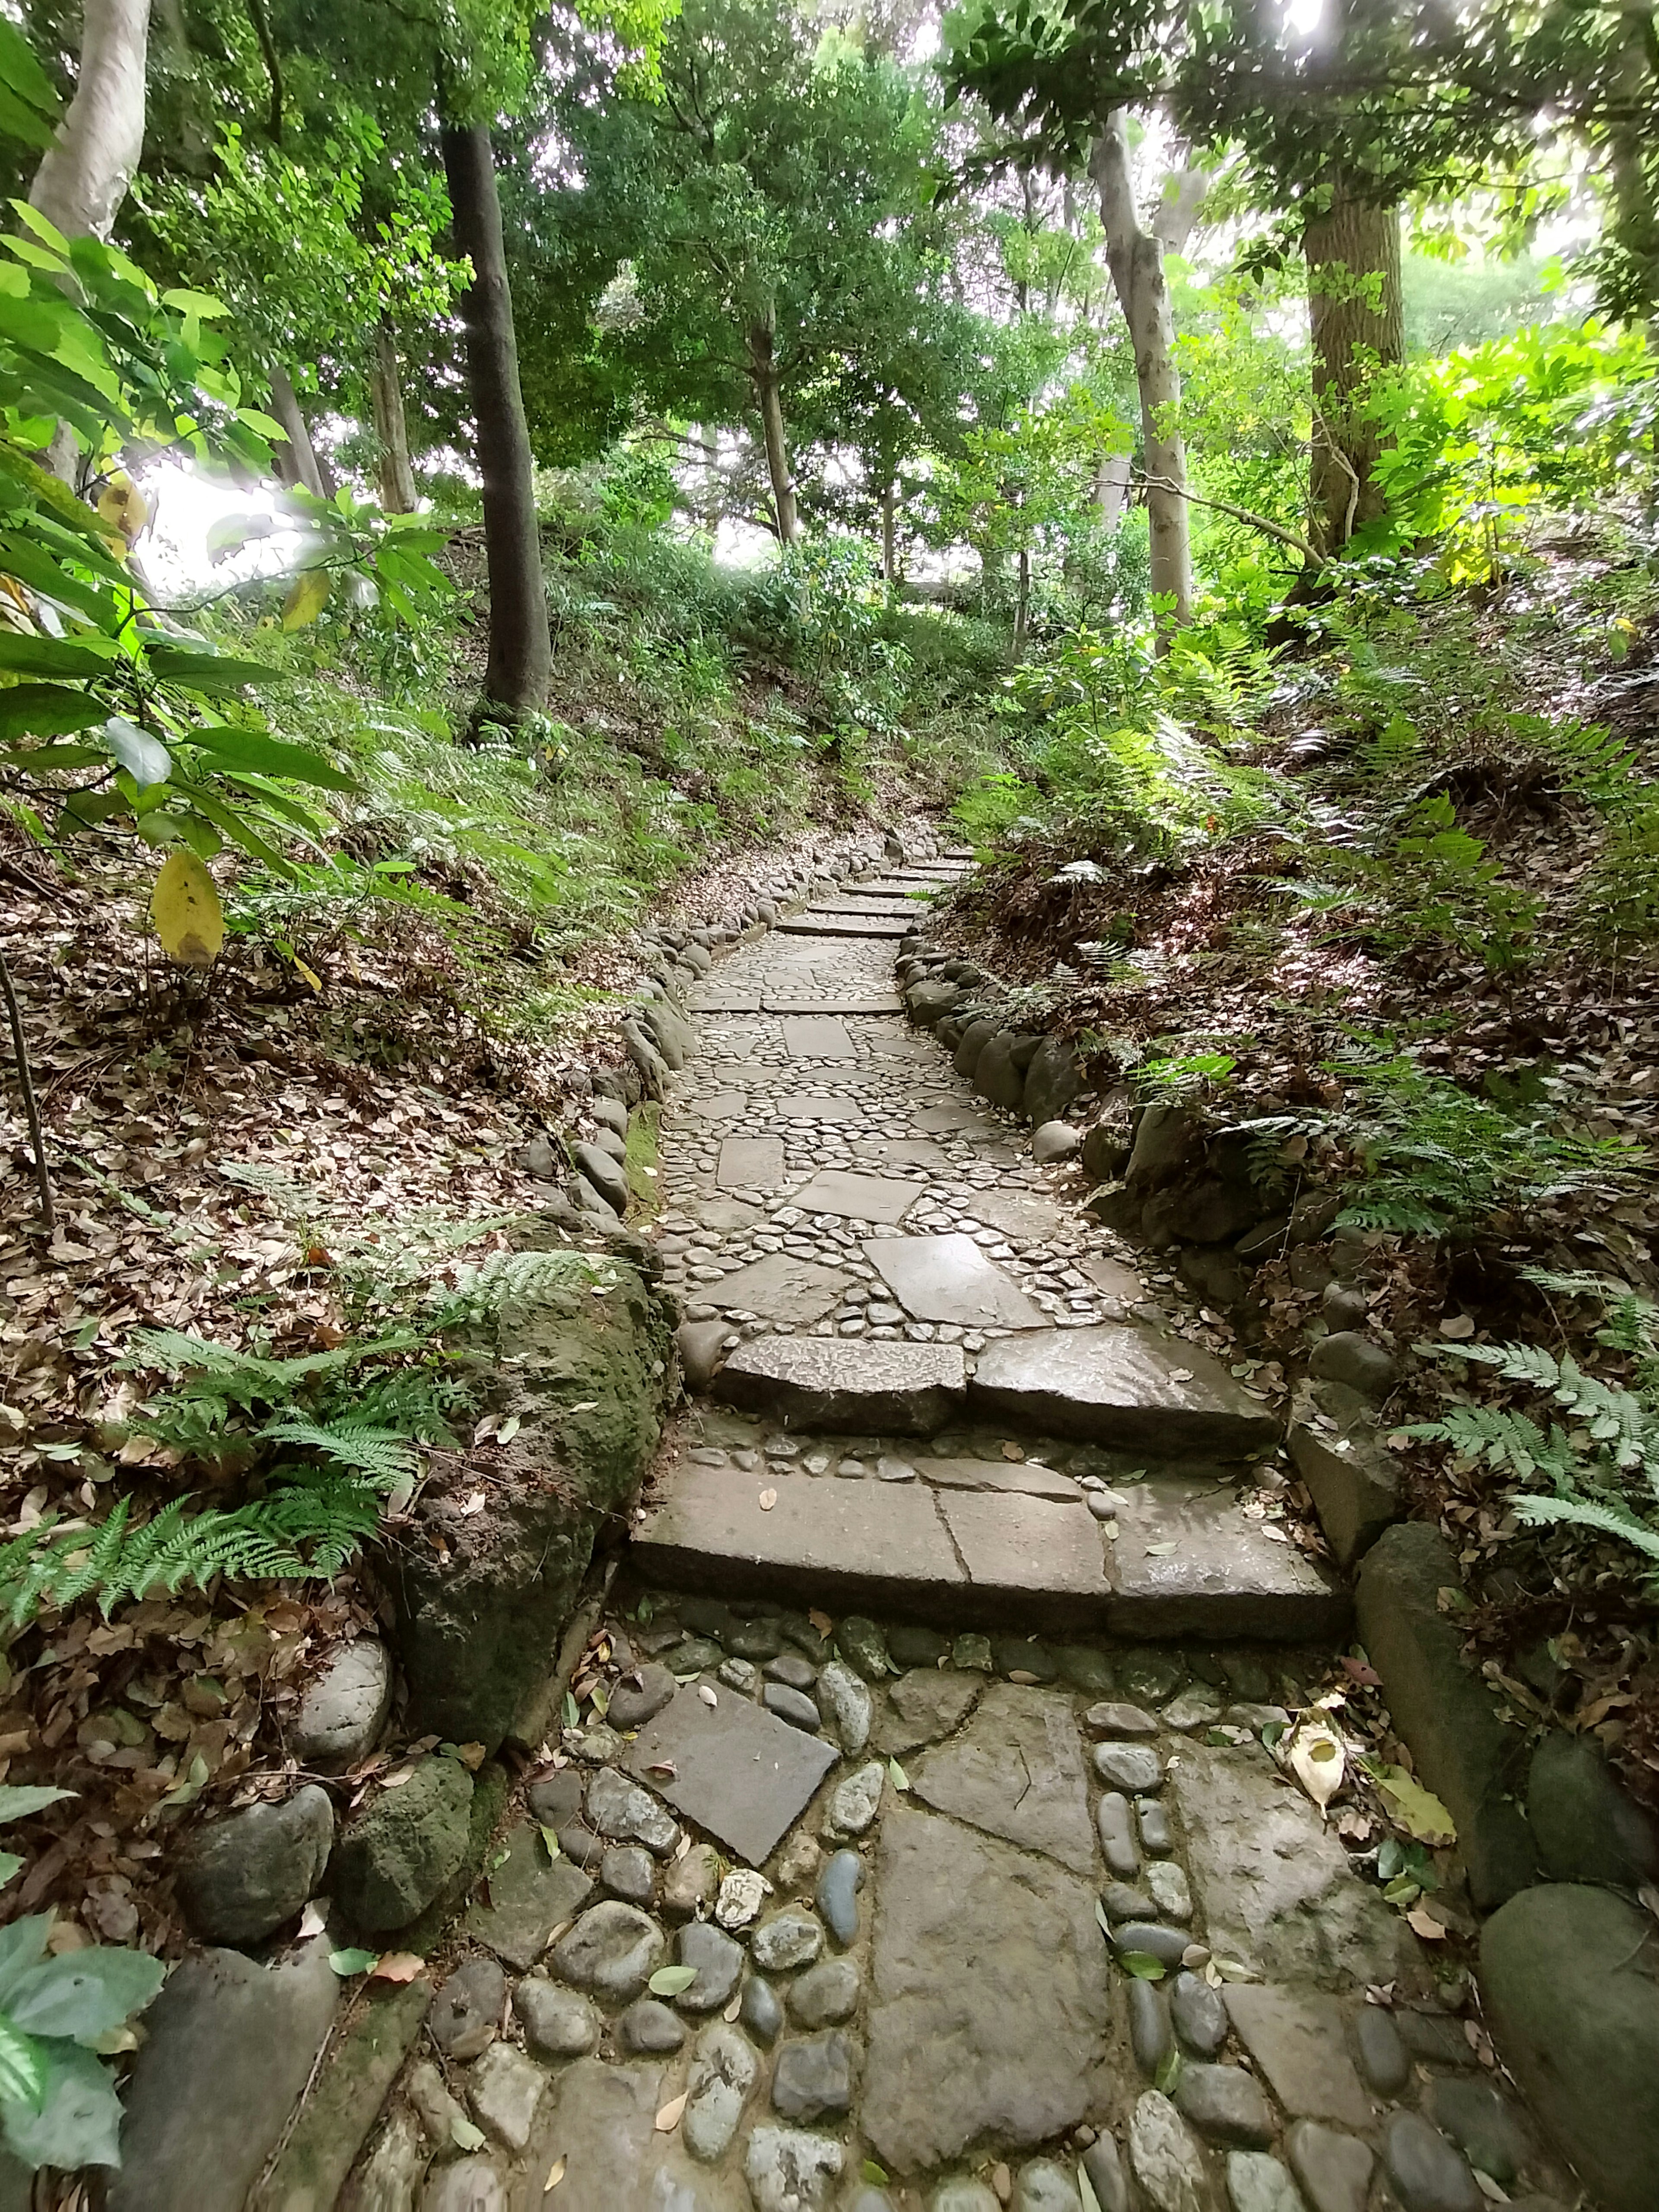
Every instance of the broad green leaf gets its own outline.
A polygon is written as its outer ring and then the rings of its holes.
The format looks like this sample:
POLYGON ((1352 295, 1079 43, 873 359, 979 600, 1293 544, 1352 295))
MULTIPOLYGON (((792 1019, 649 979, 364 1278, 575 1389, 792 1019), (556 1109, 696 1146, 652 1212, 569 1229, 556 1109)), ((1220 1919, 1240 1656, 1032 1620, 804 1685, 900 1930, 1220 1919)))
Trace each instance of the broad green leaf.
POLYGON ((647 1985, 652 1995, 668 1997, 678 1996, 691 1986, 697 1978, 698 1969, 693 1966, 676 1965, 658 1969, 650 1978, 647 1985))
POLYGON ((107 677, 112 672, 112 656, 79 642, 72 643, 45 636, 32 636, 0 629, 0 670, 35 678, 95 678, 107 677))
POLYGON ((171 775, 173 763, 168 750, 156 738, 123 716, 110 716, 101 726, 100 734, 113 756, 131 775, 141 788, 164 783, 171 775))
POLYGON ((164 291, 161 295, 162 304, 184 315, 207 321, 222 319, 228 312, 224 303, 213 295, 185 289, 175 289, 164 291))
POLYGON ((281 877, 290 879, 294 872, 290 864, 277 849, 255 830, 242 814, 216 800, 204 791, 192 787, 190 793, 191 803, 243 849, 281 877))
MULTIPOLYGON (((10 21, 0 17, 0 81, 18 99, 45 118, 55 118, 62 106, 59 96, 44 71, 27 37, 10 21)), ((29 143, 51 143, 50 129, 45 139, 29 143)))
POLYGON ((873 2159, 866 2159, 860 2163, 860 2179, 877 2188, 885 2187, 890 2179, 888 2172, 873 2159))
POLYGON ((165 1971, 160 1961, 139 1951, 119 1947, 97 1946, 64 1954, 42 1962, 21 1978, 8 1996, 7 2009, 20 2027, 32 2033, 84 2042, 118 2027, 152 2001, 162 1984, 165 1971))
POLYGON ((77 745, 48 744, 37 747, 9 747, 0 751, 0 764, 20 769, 26 773, 37 775, 54 772, 70 772, 94 766, 108 771, 109 754, 102 749, 77 745))
POLYGON ((47 2165, 72 2171, 84 2165, 117 2166, 119 2162, 118 2137, 122 2112, 110 2073, 94 2055, 71 2042, 54 2041, 46 2045, 46 2081, 41 2108, 33 2113, 23 2104, 0 2103, 0 2122, 8 2147, 28 2166, 47 2165))
POLYGON ((24 736, 46 738, 70 734, 102 722, 107 716, 107 704, 86 691, 35 683, 24 683, 0 690, 0 742, 24 736))
POLYGON ((575 1729, 580 1725, 580 1709, 573 1694, 567 1691, 562 1702, 563 1723, 566 1728, 575 1729))
POLYGON ((0 1929, 0 2009, 7 2005, 12 1988, 46 1956, 46 1945, 53 1921, 50 1913, 25 1917, 0 1929))
POLYGON ((902 1793, 909 1791, 910 1784, 907 1773, 896 1758, 890 1757, 888 1769, 890 1780, 893 1787, 902 1793))
POLYGON ((1394 1816, 1415 1840, 1437 1848, 1455 1841, 1456 1830, 1453 1818, 1441 1800, 1423 1787, 1401 1766, 1384 1766, 1372 1768, 1376 1788, 1394 1816))
POLYGON ((275 672, 257 662, 215 654, 208 651, 147 641, 149 665, 159 678, 209 694, 241 690, 248 685, 276 680, 275 672))
POLYGON ((46 2057, 37 2039, 21 2030, 11 2019, 0 2013, 0 2103, 15 2100, 38 2112, 46 2087, 46 2057))
POLYGON ((450 2124, 451 2138, 455 2147, 464 2152, 473 2152, 482 2148, 485 2140, 483 2131, 458 2111, 452 2117, 450 2124))
POLYGON ((1157 2089, 1167 2095, 1172 2095, 1180 2076, 1182 2066, 1182 2057, 1179 2050, 1172 2046, 1157 2069, 1153 2083, 1157 2089))
POLYGON ((180 965, 198 968, 210 966, 223 944, 223 916, 214 880, 204 863, 191 852, 174 852, 163 863, 152 893, 152 913, 158 936, 167 956, 180 965))
POLYGON ((78 1793, 52 1786, 0 1784, 0 1826, 28 1816, 52 1804, 74 1798, 78 1793))
POLYGON ((0 1887, 6 1886, 23 1867, 25 1861, 21 1856, 8 1851, 0 1850, 0 1887))
POLYGON ((343 1978, 369 1972, 379 1962, 380 1954, 365 1949, 347 1948, 332 1951, 329 1956, 329 1966, 336 1975, 343 1978))
POLYGON ((1154 1981, 1164 1978, 1165 1969, 1162 1962, 1151 1954, 1141 1952, 1127 1951, 1119 1954, 1119 1964, 1125 1971, 1136 1978, 1154 1981))
POLYGON ((231 726, 216 726, 190 731, 187 738, 214 757, 238 769, 287 778, 334 790, 354 791, 361 787, 356 779, 340 769, 312 748, 274 738, 259 732, 242 730, 231 726))
POLYGON ((325 568, 312 568, 295 578, 284 602, 281 624, 285 632, 307 627, 318 618, 328 602, 332 578, 325 568))
POLYGON ((562 1856, 562 1850, 556 1830, 545 1824, 539 1824, 539 1832, 550 1863, 557 1861, 562 1856))

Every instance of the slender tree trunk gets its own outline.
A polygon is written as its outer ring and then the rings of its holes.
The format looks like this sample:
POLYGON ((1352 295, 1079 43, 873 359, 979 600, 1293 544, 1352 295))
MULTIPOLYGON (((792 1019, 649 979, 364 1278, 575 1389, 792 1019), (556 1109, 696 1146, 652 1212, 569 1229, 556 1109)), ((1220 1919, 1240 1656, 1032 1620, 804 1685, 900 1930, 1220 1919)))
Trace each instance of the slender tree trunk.
POLYGON ((1385 499, 1373 471, 1381 447, 1379 433, 1364 416, 1364 403, 1379 370, 1398 367, 1404 360, 1400 215, 1397 206, 1370 207, 1350 198, 1338 186, 1328 211, 1309 219, 1304 231, 1313 356, 1314 430, 1310 469, 1310 539, 1327 556, 1336 553, 1357 531, 1384 513, 1385 499))
POLYGON ((382 509, 388 513, 412 513, 417 505, 417 493, 411 467, 395 335, 389 322, 383 317, 377 326, 370 379, 373 414, 379 449, 379 474, 382 509))
POLYGON ((795 541, 799 527, 795 484, 790 467, 771 323, 757 321, 748 331, 750 374, 756 391, 774 503, 775 527, 781 544, 787 546, 795 541))
POLYGON ((1017 557, 1017 591, 1013 637, 1013 648, 1017 657, 1023 655, 1028 638, 1030 580, 1030 557, 1029 549, 1022 545, 1017 557))
POLYGON ((269 372, 272 414, 283 426, 287 442, 286 450, 279 447, 276 454, 278 471, 286 482, 295 483, 320 498, 327 496, 318 457, 299 398, 287 369, 278 364, 269 372))
POLYGON ((890 480, 884 489, 881 501, 882 562, 882 577, 884 583, 890 589, 898 581, 896 543, 896 487, 890 480))
POLYGON ((145 78, 150 0, 84 0, 80 64, 75 92, 52 146, 42 158, 29 191, 29 203, 69 238, 88 234, 107 240, 142 151, 145 118, 145 78))
POLYGON ((475 720, 503 719, 510 723, 544 708, 551 675, 550 634, 534 493, 533 464, 520 380, 512 300, 506 264, 493 148, 487 124, 464 125, 445 120, 440 131, 457 247, 472 262, 473 279, 460 301, 475 433, 475 456, 480 474, 489 602, 488 661, 483 693, 475 720))
POLYGON ((1173 320, 1158 238, 1139 226, 1130 173, 1126 110, 1114 112, 1094 143, 1090 167, 1099 190, 1109 268, 1131 334, 1140 404, 1151 537, 1151 589, 1156 603, 1157 649, 1166 652, 1171 639, 1192 617, 1192 586, 1186 455, 1180 422, 1181 387, 1173 349, 1173 320))

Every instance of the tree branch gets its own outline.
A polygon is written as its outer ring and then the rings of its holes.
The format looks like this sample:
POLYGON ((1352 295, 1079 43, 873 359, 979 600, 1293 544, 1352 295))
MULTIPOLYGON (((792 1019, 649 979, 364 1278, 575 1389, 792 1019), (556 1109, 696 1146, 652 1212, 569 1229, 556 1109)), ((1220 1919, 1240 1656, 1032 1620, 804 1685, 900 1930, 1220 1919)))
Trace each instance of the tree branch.
POLYGON ((284 92, 280 59, 272 33, 265 0, 246 0, 247 9, 270 79, 270 93, 268 131, 273 145, 280 149, 283 143, 284 92))
POLYGON ((0 956, 0 988, 7 1004, 22 1103, 35 1165, 43 1227, 50 1235, 57 1226, 52 1188, 46 1158, 42 1129, 20 1010, 10 974, 3 957, 0 956))
POLYGON ((1137 472, 1132 480, 1138 488, 1154 488, 1178 495, 1190 503, 1218 510, 1249 526, 1257 530, 1294 550, 1316 568, 1325 566, 1325 559, 1306 538, 1265 517, 1223 501, 1197 495, 1168 479, 1137 472))

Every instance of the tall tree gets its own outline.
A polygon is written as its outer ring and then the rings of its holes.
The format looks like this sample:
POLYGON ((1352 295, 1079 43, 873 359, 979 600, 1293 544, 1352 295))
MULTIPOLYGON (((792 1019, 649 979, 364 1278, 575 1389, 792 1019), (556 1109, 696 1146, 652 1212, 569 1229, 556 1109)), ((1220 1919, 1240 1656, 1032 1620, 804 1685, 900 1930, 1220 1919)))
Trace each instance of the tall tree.
POLYGON ((145 124, 145 88, 150 0, 84 0, 79 63, 74 94, 36 173, 28 194, 30 204, 69 238, 88 234, 107 241, 142 154, 145 124))

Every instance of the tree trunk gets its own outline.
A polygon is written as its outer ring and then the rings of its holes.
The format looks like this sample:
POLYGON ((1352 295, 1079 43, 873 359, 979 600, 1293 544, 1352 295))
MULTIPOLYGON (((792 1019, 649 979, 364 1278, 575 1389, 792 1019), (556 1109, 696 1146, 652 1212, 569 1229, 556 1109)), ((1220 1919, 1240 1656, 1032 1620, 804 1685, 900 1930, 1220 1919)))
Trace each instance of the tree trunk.
POLYGON ((490 133, 486 123, 465 125, 444 120, 440 131, 457 248, 472 262, 473 279, 459 301, 475 428, 475 458, 480 473, 489 606, 488 661, 482 701, 473 720, 500 719, 510 722, 544 708, 551 675, 550 634, 534 493, 533 464, 520 380, 512 300, 504 255, 500 205, 490 133))
POLYGON ((896 547, 896 486, 890 481, 883 491, 881 503, 882 550, 881 555, 883 582, 890 589, 898 581, 896 547))
POLYGON ((142 151, 145 118, 145 75, 150 0, 85 0, 79 69, 75 94, 29 189, 28 202, 69 238, 88 234, 107 240, 142 151))
POLYGON ((382 509, 388 514, 412 513, 417 506, 417 494, 411 467, 395 335, 389 322, 383 317, 377 326, 370 379, 373 414, 379 449, 379 475, 382 509))
POLYGON ((1173 351, 1173 321, 1158 238, 1140 228, 1130 174, 1126 110, 1117 109, 1094 143, 1090 167, 1100 193, 1109 269, 1131 334, 1140 404, 1151 537, 1151 586, 1155 604, 1157 649, 1164 653, 1175 634, 1192 619, 1192 586, 1186 456, 1180 422, 1181 384, 1173 351))
POLYGON ((286 368, 277 364, 269 373, 272 415, 283 426, 287 442, 286 449, 279 447, 275 453, 278 472, 283 482, 297 484, 320 499, 326 496, 319 460, 295 389, 286 368))
POLYGON ((1013 642, 1013 648, 1016 658, 1023 657, 1028 638, 1030 585, 1030 557, 1029 549, 1022 545, 1017 556, 1017 587, 1013 642))
POLYGON ((1309 219, 1304 231, 1313 356, 1312 385, 1315 414, 1310 468, 1310 539, 1325 556, 1334 555, 1361 528, 1383 514, 1386 501, 1373 473, 1381 443, 1377 429, 1364 417, 1363 404, 1378 370, 1397 367, 1405 360, 1399 208, 1363 205, 1337 188, 1328 211, 1309 219))
POLYGON ((757 393, 773 498, 775 531, 781 545, 793 544, 798 533, 798 513, 795 487, 789 464, 772 325, 769 321, 752 325, 748 334, 750 374, 757 393))

